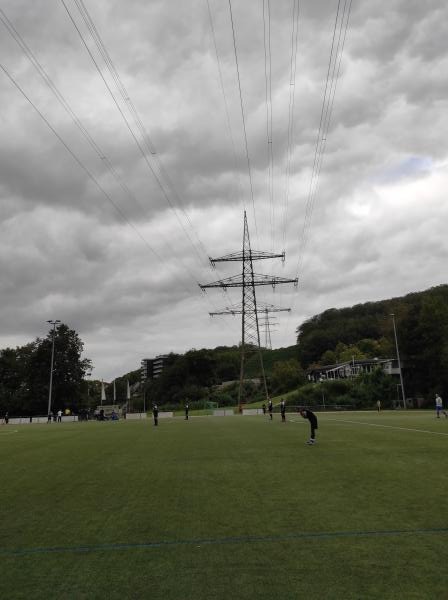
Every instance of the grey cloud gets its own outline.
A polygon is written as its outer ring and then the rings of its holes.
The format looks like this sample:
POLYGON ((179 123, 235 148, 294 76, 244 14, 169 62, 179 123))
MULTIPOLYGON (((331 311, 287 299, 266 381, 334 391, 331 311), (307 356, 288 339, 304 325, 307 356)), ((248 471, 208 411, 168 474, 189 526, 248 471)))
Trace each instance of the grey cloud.
MULTIPOLYGON (((7 35, 0 36, 2 61, 77 155, 92 172, 135 229, 122 218, 2 74, 0 84, 2 96, 0 158, 0 292, 2 297, 0 345, 21 343, 44 333, 46 318, 60 318, 79 331, 96 366, 94 376, 107 379, 139 366, 141 356, 240 341, 240 321, 208 318, 208 311, 239 300, 239 292, 200 294, 196 284, 235 274, 241 265, 221 266, 216 273, 207 267, 206 258, 239 250, 242 238, 242 205, 247 208, 253 248, 264 250, 282 244, 289 95, 292 2, 271 2, 275 236, 271 238, 268 180, 262 5, 234 1, 233 7, 257 221, 257 236, 250 194, 228 5, 210 0, 237 154, 236 167, 228 132, 206 5, 202 0, 174 4, 158 1, 125 3, 103 0, 87 5, 178 194, 169 196, 177 211, 173 212, 141 155, 60 3, 3 2, 4 9, 131 191, 131 198, 117 183, 7 35)), ((300 265, 298 294, 289 289, 260 292, 260 298, 294 307, 294 316, 282 319, 275 345, 293 344, 299 321, 327 308, 384 298, 441 283, 448 249, 444 230, 447 146, 445 138, 446 86, 442 76, 448 59, 442 30, 448 11, 442 2, 352 2, 352 11, 329 132, 305 248, 302 236, 337 1, 301 3, 290 191, 286 228, 287 265, 259 265, 259 271, 293 276, 300 265), (429 168, 422 173, 412 162, 412 157, 426 157, 429 168)), ((156 169, 158 160, 147 158, 156 169)))

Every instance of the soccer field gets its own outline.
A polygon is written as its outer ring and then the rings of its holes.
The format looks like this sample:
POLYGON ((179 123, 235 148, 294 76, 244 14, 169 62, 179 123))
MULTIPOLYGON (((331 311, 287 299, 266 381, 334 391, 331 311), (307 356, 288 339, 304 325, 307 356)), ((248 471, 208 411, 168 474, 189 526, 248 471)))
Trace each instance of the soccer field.
POLYGON ((150 421, 104 422, 0 427, 1 518, 0 523, 0 599, 174 599, 178 600, 245 599, 423 599, 448 598, 448 524, 447 520, 448 460, 448 419, 436 419, 433 412, 320 413, 316 447, 307 446, 309 423, 292 413, 284 424, 276 414, 273 423, 265 417, 202 417, 162 419, 157 429, 150 421))

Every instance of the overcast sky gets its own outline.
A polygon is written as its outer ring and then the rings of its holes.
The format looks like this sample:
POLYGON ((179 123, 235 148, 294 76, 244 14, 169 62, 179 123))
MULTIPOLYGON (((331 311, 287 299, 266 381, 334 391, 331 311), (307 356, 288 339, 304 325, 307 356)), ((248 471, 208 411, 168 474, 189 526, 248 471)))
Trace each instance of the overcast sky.
POLYGON ((441 0, 352 0, 322 0, 300 0, 296 19, 297 0, 198 0, 167 1, 143 0, 0 0, 0 270, 0 348, 22 345, 48 332, 47 319, 59 319, 78 332, 94 365, 93 378, 110 380, 140 366, 141 359, 173 351, 238 344, 242 335, 239 317, 209 317, 208 313, 240 302, 240 290, 201 292, 198 285, 239 273, 241 264, 229 263, 212 270, 207 259, 242 250, 243 212, 246 208, 253 250, 287 253, 284 266, 279 259, 255 263, 256 272, 299 279, 299 284, 259 289, 258 301, 292 309, 290 316, 279 313, 271 335, 273 348, 295 344, 295 329, 302 321, 325 309, 393 297, 446 282, 447 237, 448 141, 446 130, 448 107, 448 59, 446 35, 448 5, 441 0))

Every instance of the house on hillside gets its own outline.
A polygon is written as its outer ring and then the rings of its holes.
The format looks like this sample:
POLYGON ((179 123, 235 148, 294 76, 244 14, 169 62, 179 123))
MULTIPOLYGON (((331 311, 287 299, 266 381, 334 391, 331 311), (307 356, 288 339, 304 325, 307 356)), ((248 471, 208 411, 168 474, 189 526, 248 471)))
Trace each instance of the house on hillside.
POLYGON ((346 379, 354 378, 363 373, 369 373, 380 367, 386 374, 399 377, 400 373, 397 359, 390 359, 374 358, 372 359, 354 360, 336 364, 316 367, 307 370, 307 377, 310 382, 319 382, 327 380, 346 379))

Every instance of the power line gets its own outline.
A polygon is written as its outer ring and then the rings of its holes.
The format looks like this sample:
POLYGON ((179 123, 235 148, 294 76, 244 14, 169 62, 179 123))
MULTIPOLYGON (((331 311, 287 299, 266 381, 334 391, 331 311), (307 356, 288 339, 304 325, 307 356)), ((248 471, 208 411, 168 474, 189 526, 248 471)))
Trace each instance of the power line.
POLYGON ((271 29, 270 6, 270 0, 263 0, 263 29, 265 76, 265 92, 266 114, 267 159, 268 163, 268 183, 269 205, 270 230, 271 238, 271 248, 273 249, 274 245, 275 229, 274 204, 274 169, 273 146, 272 84, 272 66, 271 43, 271 29))
MULTIPOLYGON (((311 227, 312 215, 316 201, 318 182, 322 167, 328 133, 332 115, 337 83, 339 76, 342 57, 348 26, 352 0, 344 0, 344 5, 341 17, 340 12, 341 0, 339 0, 337 8, 325 86, 321 110, 319 126, 316 142, 313 164, 302 229, 296 271, 297 275, 302 271, 305 249, 308 241, 311 227), (336 34, 337 38, 336 50, 335 46, 336 34)), ((303 287, 303 277, 301 279, 303 287)), ((296 304, 294 299, 293 306, 296 304)))
MULTIPOLYGON (((106 167, 129 198, 134 201, 141 211, 143 216, 145 211, 133 193, 123 180, 105 153, 89 132, 53 81, 37 58, 13 24, 0 7, 0 20, 11 36, 22 50, 38 73, 67 113, 72 119, 75 125, 87 141, 96 154, 106 167)), ((195 279, 190 271, 190 276, 195 279)), ((184 268, 189 271, 188 267, 184 268)))
POLYGON ((243 98, 242 93, 239 67, 234 23, 231 0, 229 0, 229 5, 230 15, 232 31, 234 52, 236 67, 241 111, 245 144, 246 157, 250 187, 251 200, 252 204, 254 219, 255 230, 257 239, 258 239, 258 230, 256 216, 254 196, 253 185, 250 160, 248 148, 247 134, 243 98))
POLYGON ((162 162, 151 138, 127 90, 122 81, 120 76, 100 35, 83 1, 84 0, 74 0, 75 3, 91 36, 107 67, 124 102, 132 116, 135 124, 140 134, 143 144, 156 163, 160 175, 177 201, 179 208, 184 216, 197 239, 199 245, 202 249, 205 256, 209 256, 195 229, 191 219, 183 207, 182 202, 173 183, 162 162))
POLYGON ((343 48, 340 43, 345 19, 344 43, 348 24, 351 5, 351 0, 345 0, 343 11, 341 18, 339 19, 341 0, 339 0, 337 10, 333 34, 331 50, 320 120, 316 144, 313 166, 305 212, 305 216, 302 229, 302 234, 299 249, 299 255, 296 273, 300 271, 303 265, 304 253, 309 236, 311 221, 316 199, 318 182, 322 166, 332 111, 339 72, 339 67, 336 71, 336 64, 340 64, 343 48), (339 33, 335 51, 335 37, 339 25, 339 33))
MULTIPOLYGON (((79 166, 113 207, 123 220, 135 233, 150 252, 163 263, 167 264, 162 257, 149 243, 139 230, 126 216, 121 209, 99 182, 90 170, 85 165, 69 146, 62 137, 30 98, 19 84, 1 63, 0 68, 11 82, 32 107, 41 119, 47 126, 79 166)), ((190 296, 192 292, 185 285, 184 288, 190 296)), ((199 284, 196 280, 198 286, 199 284)))
MULTIPOLYGON (((290 181, 294 135, 294 118, 295 96, 295 86, 297 62, 298 33, 299 17, 299 0, 293 0, 292 14, 291 19, 292 24, 291 33, 291 42, 289 84, 289 97, 287 138, 286 164, 285 171, 285 183, 283 201, 279 216, 280 230, 283 251, 286 253, 286 233, 288 221, 288 208, 290 188, 290 181)), ((282 289, 279 294, 282 298, 282 289)))
MULTIPOLYGON (((9 33, 13 38, 30 61, 41 77, 59 102, 72 119, 74 123, 97 155, 114 177, 119 185, 124 191, 137 205, 143 213, 142 207, 133 193, 121 178, 111 162, 83 124, 70 105, 54 83, 32 51, 2 9, 0 7, 0 20, 9 33)), ((159 253, 158 253, 150 246, 137 229, 127 218, 125 214, 112 199, 109 194, 105 194, 107 198, 129 226, 131 226, 138 235, 162 263, 167 264, 159 253)), ((92 174, 85 166, 74 154, 68 146, 46 119, 40 114, 40 115, 53 132, 87 174, 93 179, 104 195, 105 192, 95 179, 92 174)), ((195 277, 183 260, 179 257, 180 262, 193 281, 197 282, 195 277)), ((23 93, 22 89, 16 84, 17 89, 23 93)), ((174 249, 168 244, 164 244, 171 250, 174 249)), ((23 95, 29 102, 30 100, 24 93, 23 95)), ((11 75, 9 75, 11 81, 15 84, 11 75)), ((186 286, 184 289, 190 294, 190 292, 186 286)), ((33 103, 29 103, 36 109, 33 103)), ((212 304, 209 298, 206 299, 212 304)))
POLYGON ((288 210, 290 190, 291 167, 292 159, 292 149, 294 142, 294 120, 295 98, 298 38, 299 13, 300 9, 299 0, 293 0, 292 28, 291 39, 290 79, 289 88, 288 126, 287 149, 287 160, 285 174, 285 189, 283 209, 282 232, 283 249, 286 251, 286 245, 288 218, 288 210))
POLYGON ((152 140, 119 74, 91 16, 82 0, 74 0, 80 14, 106 66, 125 105, 131 114, 134 124, 140 135, 142 144, 140 144, 113 93, 102 74, 100 69, 64 1, 61 0, 94 64, 128 127, 147 165, 154 176, 169 206, 198 257, 200 265, 203 266, 203 259, 191 237, 181 221, 166 189, 165 184, 176 201, 198 242, 199 246, 207 260, 207 266, 210 266, 208 260, 208 253, 197 232, 189 216, 183 207, 181 200, 170 177, 162 163, 152 140), (155 164, 155 169, 148 159, 148 155, 155 164))
MULTIPOLYGON (((206 0, 207 4, 209 20, 213 41, 218 71, 219 75, 220 87, 223 99, 226 117, 227 128, 232 148, 235 172, 238 172, 237 162, 236 148, 231 123, 230 114, 227 97, 225 90, 221 65, 221 61, 219 55, 214 25, 209 0, 206 0)), ((242 193, 239 176, 236 180, 242 204, 243 211, 246 210, 246 206, 244 194, 242 193)))
MULTIPOLYGON (((143 139, 142 144, 138 139, 111 88, 107 82, 101 70, 72 15, 65 1, 61 0, 64 7, 84 46, 103 81, 119 112, 134 140, 144 160, 154 177, 163 195, 185 235, 192 246, 202 266, 203 259, 180 218, 161 180, 161 176, 157 174, 148 157, 143 146, 145 146, 151 156, 157 154, 148 135, 141 132, 143 139)), ((132 106, 129 96, 121 82, 114 67, 109 69, 111 62, 102 42, 96 40, 94 35, 94 40, 101 55, 106 63, 113 79, 117 86, 120 94, 124 98, 126 105, 132 106)), ((86 14, 82 12, 82 7, 80 7, 78 0, 74 0, 88 29, 93 35, 94 27, 90 22, 86 14)))

